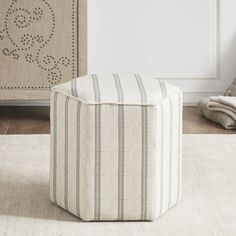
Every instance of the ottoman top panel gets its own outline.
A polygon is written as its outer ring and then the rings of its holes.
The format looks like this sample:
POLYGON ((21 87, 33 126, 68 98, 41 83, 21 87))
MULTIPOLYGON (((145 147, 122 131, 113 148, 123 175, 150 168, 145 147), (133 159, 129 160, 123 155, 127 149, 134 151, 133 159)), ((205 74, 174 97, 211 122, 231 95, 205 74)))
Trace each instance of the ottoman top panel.
POLYGON ((75 97, 82 102, 86 104, 116 104, 139 105, 156 105, 162 100, 179 92, 181 89, 169 83, 164 82, 160 80, 141 74, 108 74, 104 75, 100 74, 93 74, 80 77, 63 84, 54 87, 53 90, 64 94, 68 96, 75 97))

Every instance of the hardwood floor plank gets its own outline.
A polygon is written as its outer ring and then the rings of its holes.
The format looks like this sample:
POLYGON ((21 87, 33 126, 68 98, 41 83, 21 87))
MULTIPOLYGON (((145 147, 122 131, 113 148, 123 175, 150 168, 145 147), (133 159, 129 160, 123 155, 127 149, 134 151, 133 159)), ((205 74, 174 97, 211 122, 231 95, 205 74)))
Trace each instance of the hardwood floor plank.
POLYGON ((226 130, 220 126, 212 122, 201 116, 197 108, 198 107, 184 107, 183 112, 183 133, 188 134, 235 134, 236 132, 236 130, 226 130))
POLYGON ((10 107, 1 107, 0 112, 0 134, 7 134, 10 122, 12 112, 12 108, 10 107))
POLYGON ((12 108, 14 112, 12 115, 7 133, 10 134, 46 134, 50 133, 50 124, 49 111, 49 107, 14 107, 12 108))
MULTIPOLYGON (((49 107, 0 107, 0 134, 50 134, 50 119, 49 115, 50 111, 49 107)), ((183 116, 183 133, 186 134, 236 134, 236 130, 230 131, 226 130, 202 117, 198 111, 196 107, 184 107, 183 116)))

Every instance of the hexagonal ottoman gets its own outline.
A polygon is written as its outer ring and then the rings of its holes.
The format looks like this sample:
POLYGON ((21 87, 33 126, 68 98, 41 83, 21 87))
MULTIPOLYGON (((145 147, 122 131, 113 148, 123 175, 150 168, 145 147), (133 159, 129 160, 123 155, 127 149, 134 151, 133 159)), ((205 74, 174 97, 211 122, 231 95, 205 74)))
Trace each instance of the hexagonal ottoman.
POLYGON ((180 199, 181 189, 181 168, 182 104, 182 90, 168 83, 139 74, 121 74, 99 75, 94 74, 75 79, 71 81, 53 88, 51 99, 51 156, 50 179, 50 198, 54 203, 86 221, 100 221, 154 220, 162 215, 180 199))

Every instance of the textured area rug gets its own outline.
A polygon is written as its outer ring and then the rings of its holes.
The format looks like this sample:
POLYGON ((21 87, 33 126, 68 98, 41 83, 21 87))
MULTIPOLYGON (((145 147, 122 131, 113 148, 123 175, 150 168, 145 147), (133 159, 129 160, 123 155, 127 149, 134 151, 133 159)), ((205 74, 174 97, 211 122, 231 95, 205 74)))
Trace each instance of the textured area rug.
POLYGON ((19 235, 26 236, 45 235, 49 236, 78 235, 104 236, 123 235, 135 236, 139 235, 178 236, 197 236, 201 235, 208 236, 235 236, 236 226, 236 135, 185 135, 183 142, 183 190, 182 201, 158 220, 154 222, 123 222, 83 223, 73 216, 50 202, 48 197, 49 179, 49 135, 2 135, 0 138, 0 235, 9 236, 19 235))

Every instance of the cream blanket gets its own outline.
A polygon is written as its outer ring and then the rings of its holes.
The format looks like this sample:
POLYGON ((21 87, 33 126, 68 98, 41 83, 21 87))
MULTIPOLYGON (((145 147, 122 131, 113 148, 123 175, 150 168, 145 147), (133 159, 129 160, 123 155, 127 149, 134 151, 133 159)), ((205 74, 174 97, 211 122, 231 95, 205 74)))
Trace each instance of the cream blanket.
POLYGON ((211 96, 209 101, 207 104, 207 106, 208 110, 212 111, 216 111, 225 113, 231 117, 236 121, 236 97, 225 96, 221 96, 215 97, 216 96, 211 96))
POLYGON ((219 111, 213 111, 208 109, 208 104, 210 101, 210 97, 203 99, 200 102, 199 100, 198 107, 199 109, 201 114, 206 118, 211 121, 217 124, 219 124, 226 129, 232 130, 230 129, 236 129, 236 120, 235 120, 230 116, 227 113, 219 111))

